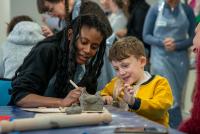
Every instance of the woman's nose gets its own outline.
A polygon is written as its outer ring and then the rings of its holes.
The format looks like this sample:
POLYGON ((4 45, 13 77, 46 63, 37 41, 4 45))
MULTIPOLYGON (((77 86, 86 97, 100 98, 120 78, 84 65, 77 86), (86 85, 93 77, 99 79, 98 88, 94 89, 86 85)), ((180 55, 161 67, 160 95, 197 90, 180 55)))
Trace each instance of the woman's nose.
POLYGON ((85 53, 89 53, 90 51, 90 45, 88 45, 84 46, 84 49, 83 49, 85 53))

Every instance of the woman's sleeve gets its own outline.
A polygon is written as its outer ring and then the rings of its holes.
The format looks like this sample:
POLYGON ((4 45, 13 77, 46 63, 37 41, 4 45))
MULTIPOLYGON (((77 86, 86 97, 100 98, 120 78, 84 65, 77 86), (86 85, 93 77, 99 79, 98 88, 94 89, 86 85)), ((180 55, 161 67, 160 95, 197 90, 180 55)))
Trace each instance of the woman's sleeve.
POLYGON ((144 42, 150 45, 163 46, 162 40, 160 40, 160 39, 153 36, 153 32, 154 30, 155 24, 157 17, 158 12, 158 8, 157 6, 159 5, 153 5, 155 6, 151 6, 146 16, 143 30, 143 38, 144 42))
POLYGON ((181 50, 189 48, 191 45, 192 47, 192 42, 195 35, 195 31, 194 33, 196 24, 195 21, 195 16, 192 9, 188 6, 186 6, 184 7, 185 11, 185 12, 187 16, 189 22, 188 37, 186 40, 182 40, 182 41, 175 42, 176 44, 176 50, 181 50))
MULTIPOLYGON (((42 46, 38 45, 36 46, 38 47, 34 47, 27 57, 26 57, 24 61, 12 82, 12 98, 14 102, 15 103, 27 95, 32 93, 34 94, 43 95, 47 87, 49 81, 55 72, 57 63, 56 64, 57 58, 57 56, 53 47, 44 47, 45 45, 42 46)), ((49 45, 53 45, 51 44, 46 44, 49 45)))

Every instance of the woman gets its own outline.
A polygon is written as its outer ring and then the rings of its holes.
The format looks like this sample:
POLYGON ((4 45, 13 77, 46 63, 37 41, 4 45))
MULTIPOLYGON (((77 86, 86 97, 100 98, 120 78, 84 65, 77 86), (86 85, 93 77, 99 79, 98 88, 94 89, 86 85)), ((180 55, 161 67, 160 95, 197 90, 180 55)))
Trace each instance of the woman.
POLYGON ((44 11, 45 9, 47 13, 52 16, 60 18, 62 20, 68 21, 75 18, 79 13, 79 8, 81 4, 84 0, 42 0, 38 0, 40 4, 41 3, 43 2, 41 1, 43 1, 45 7, 44 11))
POLYGON ((39 43, 29 54, 25 59, 21 67, 17 70, 16 75, 12 82, 12 101, 17 105, 23 107, 50 107, 69 106, 77 102, 79 97, 81 93, 80 89, 74 89, 69 82, 70 79, 74 80, 79 86, 86 87, 87 91, 94 94, 96 92, 97 80, 100 73, 101 68, 103 64, 103 56, 105 48, 105 41, 107 37, 107 33, 106 26, 96 16, 90 15, 84 15, 76 18, 70 26, 59 33, 39 43), (49 82, 55 76, 52 86, 53 86, 52 91, 46 90, 49 82), (83 68, 85 70, 80 72, 82 73, 77 73, 83 68), (84 74, 81 76, 79 75, 84 74))
POLYGON ((41 15, 42 13, 43 21, 49 25, 42 26, 43 33, 44 33, 46 37, 52 36, 53 35, 55 31, 52 31, 52 29, 56 30, 57 31, 55 32, 60 31, 65 27, 66 27, 71 19, 73 19, 78 16, 79 10, 81 4, 81 0, 43 0, 37 0, 37 5, 38 11, 41 15))
POLYGON ((116 33, 121 30, 126 28, 127 22, 127 18, 126 13, 124 8, 124 4, 123 0, 109 0, 109 5, 111 13, 109 16, 108 14, 108 18, 112 28, 113 32, 116 33))
POLYGON ((143 32, 143 38, 146 43, 150 44, 151 48, 151 54, 150 61, 151 65, 150 69, 152 74, 158 74, 167 78, 169 82, 173 92, 175 102, 173 107, 170 111, 170 123, 171 127, 177 127, 182 119, 180 106, 181 104, 181 95, 184 87, 184 83, 186 83, 188 73, 189 69, 189 63, 188 48, 191 46, 194 35, 195 23, 194 13, 190 7, 186 5, 181 3, 180 0, 163 0, 165 1, 160 1, 154 5, 150 8, 146 17, 143 32))
MULTIPOLYGON (((107 29, 109 37, 107 40, 107 43, 104 58, 104 64, 101 71, 105 73, 101 73, 100 77, 99 75, 98 86, 98 90, 101 90, 112 78, 115 74, 115 72, 113 68, 109 62, 107 57, 109 52, 110 47, 111 47, 114 40, 116 39, 114 34, 112 34, 112 28, 107 17, 106 16, 104 12, 98 4, 94 2, 90 1, 80 0, 76 0, 75 3, 73 10, 72 17, 75 18, 80 14, 80 15, 85 14, 93 14, 97 16, 98 16, 99 19, 104 21, 104 22, 107 27, 107 29), (76 14, 77 13, 78 11, 78 14, 76 14), (74 12, 75 14, 73 14, 74 12), (80 2, 82 3, 79 3, 80 2)), ((40 1, 45 1, 50 4, 51 1, 51 6, 54 7, 55 8, 54 12, 56 12, 56 9, 59 8, 60 10, 64 10, 64 7, 63 7, 64 3, 63 0, 54 0, 54 2, 58 1, 57 5, 55 2, 54 4, 52 0, 37 0, 40 1), (61 6, 61 7, 55 7, 57 6, 61 6), (61 4, 62 4, 63 4, 62 7, 61 4)), ((47 10, 43 5, 42 11, 47 10)), ((50 6, 49 7, 46 8, 49 8, 50 6)))
POLYGON ((111 26, 114 33, 116 33, 121 30, 126 28, 127 22, 126 10, 124 8, 125 6, 123 0, 101 0, 100 2, 104 10, 107 15, 111 26))
POLYGON ((109 36, 106 41, 106 47, 104 57, 104 62, 103 66, 101 70, 102 73, 100 75, 98 79, 98 85, 97 90, 99 90, 103 89, 104 86, 113 78, 115 74, 115 70, 114 69, 110 63, 108 59, 109 50, 113 43, 116 39, 114 32, 112 35, 112 29, 108 19, 107 18, 100 6, 94 2, 90 1, 85 1, 84 3, 83 1, 80 7, 80 14, 87 14, 91 12, 92 10, 92 14, 95 14, 99 19, 104 21, 104 23, 107 27, 108 34, 109 36))
POLYGON ((41 15, 41 17, 43 24, 42 29, 45 36, 47 37, 51 36, 55 33, 62 30, 65 27, 61 26, 61 20, 57 17, 50 16, 47 12, 48 10, 46 6, 44 4, 44 0, 37 0, 37 4, 36 2, 38 11, 41 15))

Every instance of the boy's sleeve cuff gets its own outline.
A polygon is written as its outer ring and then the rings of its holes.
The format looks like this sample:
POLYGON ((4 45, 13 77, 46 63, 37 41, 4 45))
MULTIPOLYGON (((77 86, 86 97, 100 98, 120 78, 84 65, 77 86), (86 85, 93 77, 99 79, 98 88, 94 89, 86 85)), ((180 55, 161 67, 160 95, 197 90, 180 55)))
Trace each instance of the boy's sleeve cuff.
POLYGON ((138 110, 140 107, 141 103, 141 99, 139 98, 135 98, 135 101, 133 105, 128 105, 130 109, 134 110, 138 110))

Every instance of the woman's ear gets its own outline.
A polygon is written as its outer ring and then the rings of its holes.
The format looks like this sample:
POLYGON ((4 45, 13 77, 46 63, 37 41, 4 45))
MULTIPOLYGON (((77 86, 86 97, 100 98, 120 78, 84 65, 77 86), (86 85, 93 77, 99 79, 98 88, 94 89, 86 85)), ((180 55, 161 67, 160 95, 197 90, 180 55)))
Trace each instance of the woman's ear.
POLYGON ((68 31, 68 40, 72 40, 73 35, 73 31, 74 30, 70 29, 68 31))

